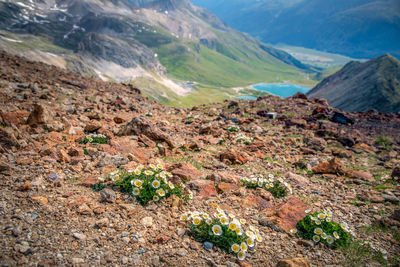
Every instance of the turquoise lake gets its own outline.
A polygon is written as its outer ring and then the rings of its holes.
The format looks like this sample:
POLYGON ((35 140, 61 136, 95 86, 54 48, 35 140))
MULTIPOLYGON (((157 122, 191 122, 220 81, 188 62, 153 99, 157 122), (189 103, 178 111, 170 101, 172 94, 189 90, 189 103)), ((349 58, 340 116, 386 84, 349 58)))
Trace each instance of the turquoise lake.
POLYGON ((261 91, 265 91, 271 94, 279 96, 285 98, 285 97, 289 97, 297 93, 297 92, 306 93, 311 89, 307 87, 294 84, 280 83, 282 84, 258 84, 251 86, 255 89, 261 91))

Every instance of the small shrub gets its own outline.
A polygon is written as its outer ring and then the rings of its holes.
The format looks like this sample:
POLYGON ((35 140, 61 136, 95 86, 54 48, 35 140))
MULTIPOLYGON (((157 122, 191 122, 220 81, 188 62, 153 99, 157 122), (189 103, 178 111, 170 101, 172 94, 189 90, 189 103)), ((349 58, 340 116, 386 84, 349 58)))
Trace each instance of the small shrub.
POLYGON ((224 139, 222 139, 218 141, 218 144, 221 145, 227 141, 224 139))
POLYGON ((185 193, 185 184, 176 185, 167 179, 172 177, 172 174, 163 170, 163 166, 150 164, 146 169, 140 166, 133 170, 126 170, 128 171, 121 170, 110 173, 109 177, 117 188, 118 187, 122 192, 129 193, 137 199, 142 205, 146 205, 150 201, 158 201, 164 198, 167 198, 172 195, 175 195, 181 198, 188 200, 193 198, 193 193, 187 189, 185 193))
POLYGON ((248 188, 262 188, 268 191, 276 198, 281 198, 287 196, 289 191, 291 195, 292 193, 292 189, 290 185, 283 180, 283 178, 275 179, 273 175, 271 173, 268 178, 264 178, 263 176, 258 177, 244 178, 241 179, 242 184, 248 188))
POLYGON ((307 215, 301 220, 296 225, 297 229, 292 229, 291 232, 296 234, 300 237, 308 240, 312 240, 316 243, 321 242, 330 247, 335 248, 344 248, 348 246, 353 239, 354 234, 350 229, 347 223, 343 222, 339 224, 332 219, 332 211, 326 210, 322 212, 315 212, 311 214, 307 215))
POLYGON ((223 210, 217 208, 217 213, 212 217, 206 213, 194 211, 195 212, 186 212, 179 217, 183 221, 190 221, 190 234, 199 242, 211 242, 216 246, 228 253, 232 252, 236 254, 239 260, 244 260, 248 252, 255 249, 257 243, 262 241, 259 231, 254 227, 247 225, 245 219, 238 219, 229 213, 228 217, 223 210))
POLYGON ((108 138, 106 135, 100 134, 89 134, 80 142, 81 144, 94 143, 103 144, 107 144, 108 138))
POLYGON ((239 132, 240 128, 237 126, 232 126, 226 129, 224 130, 231 132, 239 132))
POLYGON ((380 136, 375 139, 375 145, 380 148, 385 150, 390 151, 392 150, 393 142, 391 138, 382 136, 380 136))
POLYGON ((243 143, 246 145, 250 145, 252 143, 252 139, 241 133, 239 133, 233 138, 235 138, 238 143, 244 142, 243 143))
POLYGON ((103 182, 102 184, 99 180, 99 183, 95 184, 91 187, 92 190, 96 192, 103 190, 103 189, 107 187, 106 186, 103 182))

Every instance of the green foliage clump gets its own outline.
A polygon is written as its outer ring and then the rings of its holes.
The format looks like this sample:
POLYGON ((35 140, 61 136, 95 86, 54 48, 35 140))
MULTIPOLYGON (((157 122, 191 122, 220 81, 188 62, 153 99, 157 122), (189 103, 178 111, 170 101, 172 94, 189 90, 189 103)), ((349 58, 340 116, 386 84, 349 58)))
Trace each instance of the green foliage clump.
POLYGON ((229 132, 238 132, 239 131, 239 127, 235 126, 232 126, 226 129, 225 130, 229 132))
POLYGON ((99 183, 101 182, 95 184, 90 188, 94 191, 97 192, 103 190, 105 187, 106 189, 106 184, 102 183, 99 183))
MULTIPOLYGON (((341 248, 345 255, 346 259, 344 265, 349 266, 367 266, 371 262, 379 262, 383 266, 388 265, 387 258, 387 251, 381 248, 375 247, 371 242, 367 241, 362 242, 356 241, 351 241, 347 247, 341 248)), ((389 263, 389 266, 397 266, 399 260, 393 259, 398 262, 389 263)))
POLYGON ((79 143, 81 144, 94 143, 103 144, 107 144, 108 140, 108 137, 106 135, 100 134, 89 134, 79 143))
POLYGON ((292 229, 291 232, 296 234, 300 237, 308 240, 312 240, 316 243, 321 242, 325 244, 326 246, 334 248, 345 248, 349 246, 353 239, 353 234, 346 222, 338 223, 332 220, 332 211, 326 210, 322 212, 315 212, 307 215, 301 220, 296 225, 297 229, 292 229))
POLYGON ((375 139, 375 145, 380 148, 385 150, 390 151, 392 150, 393 142, 391 138, 389 137, 380 136, 375 139))
POLYGON ((239 260, 244 260, 248 252, 256 247, 256 242, 261 242, 262 239, 258 230, 252 226, 246 226, 246 221, 243 219, 238 219, 234 216, 230 214, 228 215, 221 209, 217 208, 218 213, 214 215, 213 219, 208 213, 193 211, 195 212, 186 212, 180 216, 181 221, 190 221, 190 235, 192 235, 197 242, 205 242, 207 241, 212 243, 226 252, 232 252, 236 254, 239 260))
POLYGON ((186 189, 184 184, 175 185, 167 179, 172 178, 172 174, 163 170, 163 166, 159 164, 157 165, 150 164, 146 169, 140 166, 133 170, 126 171, 122 170, 111 172, 109 177, 117 188, 118 187, 122 192, 129 193, 137 199, 140 204, 145 205, 151 200, 158 201, 164 198, 168 198, 169 196, 174 195, 187 200, 193 198, 193 194, 190 190, 186 189))
POLYGON ((284 197, 288 195, 288 192, 292 193, 292 189, 290 185, 283 180, 283 178, 275 179, 273 175, 271 173, 268 178, 266 178, 262 177, 264 176, 247 178, 247 177, 241 179, 242 184, 248 188, 262 188, 268 191, 276 198, 280 198, 284 197))

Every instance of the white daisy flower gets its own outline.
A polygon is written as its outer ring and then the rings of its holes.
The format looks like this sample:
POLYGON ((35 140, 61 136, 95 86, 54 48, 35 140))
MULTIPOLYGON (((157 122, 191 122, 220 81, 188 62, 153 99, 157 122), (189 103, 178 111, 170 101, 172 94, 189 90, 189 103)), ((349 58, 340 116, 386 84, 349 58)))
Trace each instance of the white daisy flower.
POLYGON ((243 251, 239 251, 241 252, 238 252, 237 256, 240 261, 245 259, 246 255, 247 254, 243 251))
POLYGON ((157 189, 158 188, 160 187, 160 182, 158 180, 154 180, 152 183, 152 187, 157 189))
POLYGON ((246 252, 248 248, 247 244, 244 242, 243 241, 240 245, 241 251, 242 251, 246 252))
POLYGON ((250 248, 254 247, 254 239, 250 238, 249 237, 246 241, 246 242, 249 248, 250 246, 250 248))
POLYGON ((333 243, 334 242, 334 238, 333 237, 329 235, 329 236, 326 237, 326 240, 329 245, 333 243))
POLYGON ((135 187, 132 192, 133 195, 136 196, 140 194, 140 189, 136 187, 135 187))
POLYGON ((320 236, 316 235, 313 236, 313 241, 316 243, 320 241, 320 236))
POLYGON ((238 253, 240 250, 240 246, 239 245, 235 243, 235 245, 234 243, 231 247, 231 249, 234 253, 238 253))
POLYGON ((214 225, 212 228, 212 230, 214 234, 214 235, 218 236, 222 235, 222 229, 220 225, 214 225))

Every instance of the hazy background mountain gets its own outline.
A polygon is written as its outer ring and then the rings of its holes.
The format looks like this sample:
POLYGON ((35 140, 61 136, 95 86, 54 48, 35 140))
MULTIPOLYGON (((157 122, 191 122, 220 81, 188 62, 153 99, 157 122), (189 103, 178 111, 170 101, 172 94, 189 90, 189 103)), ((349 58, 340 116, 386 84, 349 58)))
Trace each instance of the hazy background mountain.
POLYGON ((0 48, 9 52, 49 63, 81 73, 105 79, 119 81, 133 81, 134 85, 144 88, 148 95, 160 101, 171 103, 179 100, 179 104, 187 104, 212 101, 224 99, 235 91, 227 91, 223 89, 263 82, 280 82, 288 80, 303 83, 313 84, 309 77, 313 70, 285 52, 262 43, 246 34, 241 33, 228 27, 209 11, 195 6, 187 0, 37 0, 0 1, 0 48), (180 100, 184 95, 189 97, 186 102, 180 100))
POLYGON ((313 98, 317 97, 327 99, 329 104, 337 108, 348 111, 355 111, 359 112, 366 111, 370 109, 375 109, 383 113, 395 113, 400 112, 400 61, 390 55, 384 55, 362 63, 354 61, 348 63, 338 72, 326 78, 308 93, 309 97, 313 98))
POLYGON ((332 52, 358 58, 369 58, 379 56, 385 53, 390 53, 400 59, 400 0, 394 0, 222 0, 218 1, 210 0, 191 0, 196 4, 204 7, 212 11, 223 21, 234 28, 248 33, 264 42, 275 44, 281 43, 332 52))

